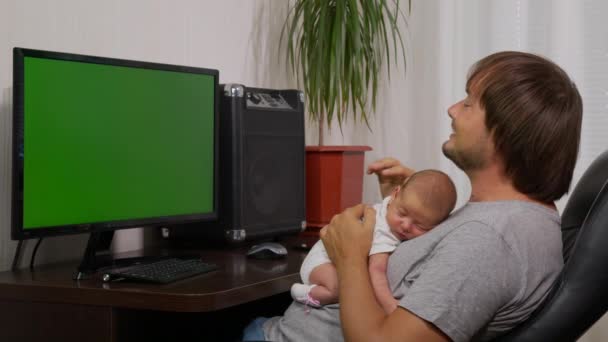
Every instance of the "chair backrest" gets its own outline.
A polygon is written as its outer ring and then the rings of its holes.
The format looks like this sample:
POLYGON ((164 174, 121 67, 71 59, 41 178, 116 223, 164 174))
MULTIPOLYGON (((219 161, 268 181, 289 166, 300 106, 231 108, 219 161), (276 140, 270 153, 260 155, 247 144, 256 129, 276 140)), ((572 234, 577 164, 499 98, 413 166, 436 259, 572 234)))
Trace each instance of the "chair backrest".
POLYGON ((584 334, 608 309, 608 151, 605 151, 593 162, 581 178, 571 195, 562 215, 562 232, 565 265, 548 296, 540 307, 533 313, 529 319, 504 336, 497 340, 501 342, 514 341, 574 341, 584 334))

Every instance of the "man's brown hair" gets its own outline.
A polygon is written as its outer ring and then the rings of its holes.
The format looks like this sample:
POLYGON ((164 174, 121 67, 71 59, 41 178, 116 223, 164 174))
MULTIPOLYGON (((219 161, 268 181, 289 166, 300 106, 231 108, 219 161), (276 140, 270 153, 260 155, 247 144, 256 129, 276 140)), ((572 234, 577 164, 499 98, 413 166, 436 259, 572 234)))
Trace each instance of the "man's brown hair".
POLYGON ((510 51, 490 55, 477 62, 471 69, 467 83, 467 90, 477 99, 486 113, 485 123, 493 138, 497 152, 504 162, 506 174, 511 177, 514 187, 519 191, 541 202, 549 203, 562 197, 569 188, 578 153, 582 118, 582 99, 575 85, 561 68, 551 61, 533 54, 510 51))

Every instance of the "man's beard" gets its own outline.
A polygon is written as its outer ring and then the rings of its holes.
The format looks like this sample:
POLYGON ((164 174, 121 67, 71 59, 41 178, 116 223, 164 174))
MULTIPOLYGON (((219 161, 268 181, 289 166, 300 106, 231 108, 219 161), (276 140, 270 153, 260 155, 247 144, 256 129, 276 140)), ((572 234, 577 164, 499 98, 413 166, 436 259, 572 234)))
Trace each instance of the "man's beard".
POLYGON ((442 146, 442 150, 443 154, 455 164, 459 168, 464 171, 472 171, 480 169, 485 167, 487 161, 484 157, 483 149, 480 145, 478 148, 474 148, 468 151, 458 150, 454 148, 447 148, 447 140, 442 146))

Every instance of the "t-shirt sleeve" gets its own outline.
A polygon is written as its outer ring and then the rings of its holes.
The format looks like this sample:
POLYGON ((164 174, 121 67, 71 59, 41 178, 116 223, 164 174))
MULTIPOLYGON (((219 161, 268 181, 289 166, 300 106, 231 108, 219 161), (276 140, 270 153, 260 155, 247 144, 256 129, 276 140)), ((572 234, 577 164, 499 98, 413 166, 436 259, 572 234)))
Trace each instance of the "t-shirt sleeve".
POLYGON ((501 236, 489 227, 481 223, 470 222, 453 231, 440 241, 420 270, 408 275, 404 281, 409 283, 409 289, 400 300, 399 305, 434 325, 455 341, 468 341, 491 320, 501 306, 505 305, 514 297, 521 282, 521 275, 517 260, 501 236))
POLYGON ((369 255, 372 255, 380 253, 392 253, 400 242, 391 232, 386 219, 386 207, 389 199, 385 198, 383 202, 373 205, 376 212, 376 220, 374 229, 373 240, 369 255))
POLYGON ((399 243, 399 241, 391 234, 390 230, 387 225, 386 227, 377 225, 374 231, 373 238, 373 242, 369 254, 370 256, 375 254, 382 253, 390 253, 394 251, 399 243))

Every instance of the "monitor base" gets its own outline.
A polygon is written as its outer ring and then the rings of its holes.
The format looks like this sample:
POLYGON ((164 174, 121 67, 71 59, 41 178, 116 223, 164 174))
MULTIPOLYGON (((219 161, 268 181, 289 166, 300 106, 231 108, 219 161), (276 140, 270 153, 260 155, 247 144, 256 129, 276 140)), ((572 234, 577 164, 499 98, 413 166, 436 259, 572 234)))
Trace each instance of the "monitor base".
POLYGON ((199 255, 168 255, 164 254, 154 255, 117 258, 113 255, 110 250, 111 243, 114 235, 114 231, 107 231, 105 232, 94 232, 90 233, 89 239, 81 262, 77 269, 72 276, 73 280, 80 280, 89 279, 101 270, 106 270, 110 268, 120 268, 136 264, 152 262, 174 257, 178 257, 195 258, 199 255))

